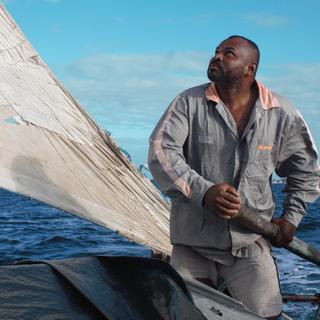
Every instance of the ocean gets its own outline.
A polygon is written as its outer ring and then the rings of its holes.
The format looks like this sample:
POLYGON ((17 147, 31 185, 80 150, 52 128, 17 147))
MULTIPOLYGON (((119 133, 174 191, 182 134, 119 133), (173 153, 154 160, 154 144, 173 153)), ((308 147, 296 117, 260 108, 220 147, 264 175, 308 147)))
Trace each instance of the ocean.
MULTIPOLYGON (((150 256, 150 250, 125 239, 114 232, 79 218, 61 210, 54 208, 35 200, 0 189, 0 243, 1 257, 0 264, 10 264, 27 259, 60 259, 91 255, 111 255, 150 256)), ((279 270, 282 292, 294 294, 306 294, 311 295, 320 293, 320 278, 319 267, 294 255, 284 249, 275 249, 279 270)), ((296 234, 300 238, 315 247, 320 248, 320 199, 309 207, 308 214, 302 221, 296 234)), ((313 319, 317 306, 307 303, 289 303, 284 305, 284 311, 293 318, 300 320, 313 319)), ((281 202, 284 196, 282 192, 283 184, 273 184, 273 191, 277 206, 275 214, 281 214, 281 202)))

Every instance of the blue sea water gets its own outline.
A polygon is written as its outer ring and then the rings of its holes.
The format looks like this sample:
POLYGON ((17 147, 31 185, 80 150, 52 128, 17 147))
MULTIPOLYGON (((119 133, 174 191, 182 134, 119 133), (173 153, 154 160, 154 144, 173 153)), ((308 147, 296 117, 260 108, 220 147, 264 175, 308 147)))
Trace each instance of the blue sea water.
MULTIPOLYGON (((25 197, 0 189, 0 245, 1 255, 0 264, 8 264, 27 259, 59 259, 91 255, 121 255, 150 256, 150 250, 129 241, 109 230, 86 221, 58 209, 49 206, 32 199, 25 197)), ((320 292, 320 280, 319 267, 298 257, 284 249, 275 249, 282 289, 284 293, 305 294, 313 295, 320 292)), ((319 248, 320 236, 320 199, 309 207, 309 213, 303 220, 297 232, 297 236, 315 247, 319 248)), ((313 319, 317 306, 306 303, 290 303, 285 305, 284 310, 296 320, 313 319)), ((277 214, 281 213, 281 202, 284 196, 282 192, 283 184, 274 184, 273 189, 277 205, 277 214)))

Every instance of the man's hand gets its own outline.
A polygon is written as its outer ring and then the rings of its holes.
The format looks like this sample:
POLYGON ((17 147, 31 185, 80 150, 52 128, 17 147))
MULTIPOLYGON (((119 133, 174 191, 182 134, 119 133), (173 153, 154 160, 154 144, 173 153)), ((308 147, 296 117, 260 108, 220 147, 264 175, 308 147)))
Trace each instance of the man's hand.
POLYGON ((281 218, 276 218, 271 220, 271 222, 279 226, 279 232, 276 239, 272 239, 271 244, 277 247, 284 247, 286 246, 292 241, 296 228, 294 225, 284 219, 285 218, 279 217, 281 218))
POLYGON ((238 192, 237 192, 235 188, 226 183, 221 183, 223 184, 219 184, 211 186, 206 193, 203 200, 203 204, 206 209, 213 212, 222 218, 226 219, 230 219, 238 213, 240 209, 241 203, 240 196, 238 192))

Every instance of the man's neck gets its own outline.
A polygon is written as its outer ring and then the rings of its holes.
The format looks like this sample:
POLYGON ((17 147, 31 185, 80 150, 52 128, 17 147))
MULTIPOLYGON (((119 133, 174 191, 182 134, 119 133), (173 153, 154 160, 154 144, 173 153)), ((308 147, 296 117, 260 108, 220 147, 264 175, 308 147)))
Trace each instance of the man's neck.
POLYGON ((258 90, 254 82, 249 85, 251 86, 244 86, 237 88, 224 88, 218 85, 216 85, 220 98, 224 103, 229 110, 236 124, 239 136, 242 136, 249 120, 250 115, 253 107, 257 99, 258 95, 258 90))
POLYGON ((254 83, 249 84, 251 85, 242 84, 244 85, 237 87, 224 87, 218 84, 216 86, 219 96, 226 106, 231 110, 244 110, 248 108, 251 108, 256 99, 258 94, 257 89, 254 83))

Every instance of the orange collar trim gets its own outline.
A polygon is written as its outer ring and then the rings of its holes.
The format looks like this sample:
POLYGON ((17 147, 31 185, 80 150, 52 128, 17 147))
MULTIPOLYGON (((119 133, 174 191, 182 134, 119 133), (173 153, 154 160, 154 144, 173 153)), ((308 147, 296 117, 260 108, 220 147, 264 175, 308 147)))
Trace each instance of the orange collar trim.
POLYGON ((275 108, 280 107, 280 103, 276 96, 266 87, 261 83, 257 81, 256 82, 258 87, 259 93, 259 98, 262 105, 263 109, 268 110, 272 108, 275 108))
MULTIPOLYGON (((257 81, 256 82, 259 92, 259 98, 263 109, 268 110, 272 108, 276 108, 281 106, 276 96, 266 87, 261 83, 257 81)), ((214 83, 211 83, 205 91, 205 95, 207 99, 217 103, 219 103, 221 99, 220 98, 215 85, 214 83)))
POLYGON ((217 91, 215 84, 212 82, 205 91, 205 95, 207 100, 210 100, 217 103, 221 100, 217 91))

